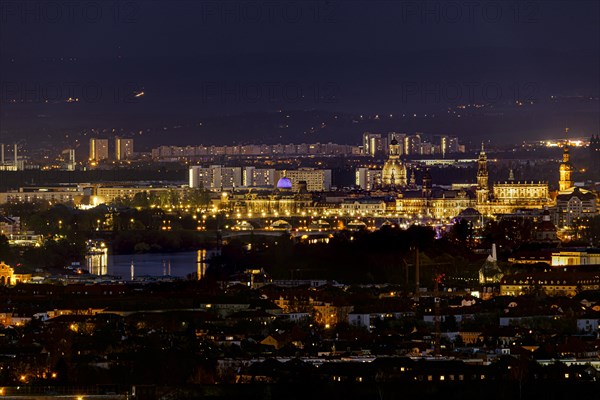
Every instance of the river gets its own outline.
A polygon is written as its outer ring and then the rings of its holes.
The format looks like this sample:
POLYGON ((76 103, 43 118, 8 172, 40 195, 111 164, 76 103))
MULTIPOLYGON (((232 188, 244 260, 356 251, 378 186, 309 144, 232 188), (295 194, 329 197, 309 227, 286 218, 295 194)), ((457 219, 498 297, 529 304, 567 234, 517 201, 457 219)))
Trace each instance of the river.
POLYGON ((204 275, 207 267, 206 259, 211 257, 215 251, 202 249, 194 252, 164 253, 131 254, 125 255, 108 255, 107 274, 114 276, 119 276, 124 280, 130 281, 135 279, 135 277, 148 276, 154 277, 169 276, 185 278, 190 274, 196 274, 200 280, 204 275))

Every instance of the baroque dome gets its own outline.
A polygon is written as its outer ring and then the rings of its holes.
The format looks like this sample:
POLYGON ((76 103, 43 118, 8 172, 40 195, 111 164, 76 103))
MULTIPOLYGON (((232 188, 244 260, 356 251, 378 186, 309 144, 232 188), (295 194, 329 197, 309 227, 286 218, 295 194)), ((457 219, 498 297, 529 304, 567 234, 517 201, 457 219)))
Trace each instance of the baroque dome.
POLYGON ((382 172, 382 182, 384 186, 389 186, 393 185, 398 187, 407 185, 407 176, 406 169, 404 165, 400 160, 396 159, 388 159, 385 163, 382 172))

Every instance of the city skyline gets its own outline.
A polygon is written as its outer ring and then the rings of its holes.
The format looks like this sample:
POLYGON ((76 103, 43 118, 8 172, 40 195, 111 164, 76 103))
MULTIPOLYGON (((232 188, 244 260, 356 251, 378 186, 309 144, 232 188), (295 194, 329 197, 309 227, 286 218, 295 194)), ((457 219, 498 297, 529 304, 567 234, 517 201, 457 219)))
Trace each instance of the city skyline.
POLYGON ((0 0, 0 397, 76 400, 256 399, 460 399, 486 396, 489 400, 597 397, 600 377, 600 3, 596 1, 296 0, 117 0, 0 0))

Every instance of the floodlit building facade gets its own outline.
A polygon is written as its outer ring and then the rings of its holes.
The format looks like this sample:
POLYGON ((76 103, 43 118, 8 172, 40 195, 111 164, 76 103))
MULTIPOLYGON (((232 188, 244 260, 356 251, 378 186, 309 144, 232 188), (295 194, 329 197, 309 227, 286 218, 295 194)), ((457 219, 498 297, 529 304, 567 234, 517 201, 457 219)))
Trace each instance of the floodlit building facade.
POLYGON ((272 187, 276 184, 275 175, 275 169, 267 168, 269 169, 261 168, 251 167, 244 167, 243 169, 242 176, 243 186, 248 187, 272 187))
POLYGON ((327 191, 331 189, 332 181, 332 177, 331 170, 327 169, 323 169, 299 168, 301 169, 294 170, 276 171, 275 177, 278 182, 282 177, 286 177, 292 182, 292 190, 296 191, 300 189, 300 182, 306 182, 306 190, 310 192, 316 192, 327 191))
MULTIPOLYGON (((390 145, 390 155, 382 170, 381 184, 376 194, 396 194, 396 214, 408 218, 420 218, 449 219, 457 216, 466 209, 473 208, 483 215, 508 214, 518 209, 539 209, 554 205, 546 182, 509 181, 493 184, 490 188, 487 164, 487 158, 483 145, 477 161, 477 167, 476 182, 468 188, 463 187, 449 190, 433 186, 431 175, 427 169, 423 174, 420 189, 414 180, 414 173, 408 181, 406 167, 400 160, 397 149, 398 143, 393 140, 390 145)), ((357 171, 357 175, 363 171, 357 171)))
POLYGON ((378 186, 379 186, 381 181, 382 171, 373 169, 365 168, 357 168, 356 171, 356 185, 362 189, 367 191, 374 190, 378 186))
POLYGON ((115 159, 119 161, 131 159, 133 156, 134 151, 133 150, 134 143, 134 139, 130 138, 121 138, 117 137, 115 140, 115 159))
POLYGON ((588 272, 544 272, 542 273, 522 273, 509 275, 502 278, 500 285, 500 295, 505 296, 517 296, 539 292, 542 292, 549 296, 566 296, 573 297, 579 292, 587 290, 596 290, 600 289, 600 274, 588 272))
POLYGON ((212 190, 234 189, 242 186, 242 171, 240 167, 226 167, 219 165, 213 165, 208 167, 195 166, 189 167, 189 184, 190 188, 202 188, 212 190))
POLYGON ((89 161, 97 163, 109 159, 109 143, 108 139, 104 139, 92 138, 89 143, 89 161))

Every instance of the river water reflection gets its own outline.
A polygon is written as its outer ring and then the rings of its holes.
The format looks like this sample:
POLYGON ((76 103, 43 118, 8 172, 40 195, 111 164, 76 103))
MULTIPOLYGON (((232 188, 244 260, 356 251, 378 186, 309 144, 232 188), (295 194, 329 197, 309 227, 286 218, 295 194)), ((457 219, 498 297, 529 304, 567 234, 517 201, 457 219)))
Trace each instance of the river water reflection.
POLYGON ((124 280, 130 281, 135 279, 135 277, 148 276, 154 277, 167 276, 179 277, 184 278, 193 273, 199 280, 203 277, 206 271, 207 266, 206 259, 212 257, 215 251, 202 249, 194 252, 164 253, 133 254, 123 255, 108 255, 108 275, 119 276, 124 280))

